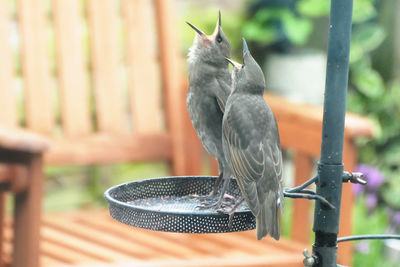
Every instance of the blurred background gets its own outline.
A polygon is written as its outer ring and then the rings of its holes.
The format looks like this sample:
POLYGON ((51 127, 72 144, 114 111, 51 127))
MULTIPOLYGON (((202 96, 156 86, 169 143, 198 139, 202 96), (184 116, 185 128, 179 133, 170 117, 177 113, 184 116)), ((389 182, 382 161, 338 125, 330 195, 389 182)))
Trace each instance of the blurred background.
MULTIPOLYGON (((353 21, 350 54, 350 71, 347 101, 347 110, 371 118, 375 127, 375 136, 369 140, 358 140, 359 162, 358 170, 365 174, 369 185, 365 188, 358 185, 353 187, 357 198, 353 218, 354 234, 381 233, 400 233, 400 50, 400 0, 354 0, 353 21)), ((244 36, 248 42, 250 49, 263 69, 266 76, 267 90, 284 96, 290 100, 318 105, 323 104, 323 92, 325 80, 326 53, 329 18, 330 0, 255 0, 251 1, 180 1, 182 23, 180 30, 184 50, 191 45, 194 33, 184 25, 183 20, 188 20, 210 34, 215 26, 215 18, 218 8, 223 12, 223 30, 229 36, 244 36)), ((391 256, 390 251, 399 251, 399 242, 364 241, 357 243, 353 266, 395 266, 399 260, 398 256, 391 256)), ((233 58, 240 61, 241 45, 239 38, 230 38, 234 49, 233 58)))
MULTIPOLYGON (((368 182, 368 187, 354 186, 354 191, 357 197, 353 218, 354 234, 379 233, 400 233, 400 51, 400 0, 354 0, 353 24, 351 41, 349 85, 347 103, 347 110, 372 119, 376 132, 372 139, 358 140, 359 158, 358 170, 364 173, 368 182)), ((219 9, 222 13, 222 26, 225 33, 230 39, 233 50, 232 58, 241 61, 241 37, 245 37, 254 56, 264 71, 268 90, 296 102, 322 106, 325 77, 326 51, 329 23, 329 0, 187 0, 178 0, 178 28, 182 57, 182 65, 186 71, 185 57, 193 41, 194 33, 184 22, 189 21, 209 35, 214 31, 219 9)), ((139 179, 169 175, 168 163, 158 163, 136 163, 80 167, 45 167, 46 177, 44 204, 45 211, 61 211, 92 207, 105 207, 106 203, 103 197, 104 191, 112 185, 139 179)), ((400 258, 400 244, 394 242, 372 241, 363 241, 356 244, 356 253, 354 259, 354 266, 395 266, 396 259, 400 258)), ((49 55, 55 57, 53 32, 49 30, 49 55)), ((290 228, 291 221, 287 211, 284 221, 283 233, 287 234, 290 228)), ((48 6, 48 16, 51 17, 51 1, 45 1, 48 6)), ((87 46, 88 34, 83 28, 82 34, 87 46)), ((12 41, 15 46, 19 45, 18 35, 12 41)), ((210 167, 206 166, 201 174, 208 174, 210 167)), ((122 29, 119 42, 125 42, 122 29)), ((25 117, 21 115, 19 119, 24 125, 25 117)), ((286 170, 290 177, 290 162, 286 170)), ((11 0, 14 13, 16 2, 11 0)), ((16 66, 17 72, 21 72, 21 66, 16 66)), ((21 86, 17 80, 16 87, 21 86)))
MULTIPOLYGON (((355 186, 357 197, 356 207, 354 213, 354 234, 379 233, 400 233, 400 55, 400 0, 354 0, 353 24, 350 55, 350 71, 347 107, 348 111, 368 116, 374 123, 376 132, 373 139, 358 142, 359 152, 359 170, 365 174, 369 183, 367 187, 355 186)), ((207 0, 179 0, 179 26, 182 54, 186 55, 195 35, 184 21, 189 21, 208 34, 212 33, 215 27, 218 10, 222 11, 222 22, 223 30, 230 39, 233 50, 232 58, 239 62, 241 58, 241 36, 245 37, 257 61, 263 69, 266 76, 267 90, 280 94, 294 101, 322 105, 325 78, 326 51, 329 22, 330 0, 250 0, 246 1, 232 0, 219 1, 207 0)), ((123 164, 108 166, 92 166, 83 168, 61 167, 50 167, 46 169, 47 178, 45 204, 45 210, 62 210, 97 205, 104 206, 103 193, 109 186, 135 179, 168 175, 166 163, 154 164, 123 164)), ((385 241, 364 241, 357 243, 353 266, 377 266, 384 263, 391 264, 384 251, 385 241)), ((390 250, 393 245, 399 254, 399 245, 386 242, 390 250)), ((286 218, 285 223, 290 225, 290 218, 286 218)))

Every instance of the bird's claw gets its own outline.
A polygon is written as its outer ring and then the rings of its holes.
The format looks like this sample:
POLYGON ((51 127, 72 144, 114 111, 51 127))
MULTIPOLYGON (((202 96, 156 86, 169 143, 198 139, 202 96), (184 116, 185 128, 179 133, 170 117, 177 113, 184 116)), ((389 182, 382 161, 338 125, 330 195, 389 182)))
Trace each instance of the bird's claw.
POLYGON ((189 199, 195 199, 201 201, 208 201, 212 200, 215 196, 214 197, 212 193, 208 194, 210 195, 203 195, 193 194, 189 195, 189 199))
POLYGON ((230 208, 228 211, 227 206, 224 207, 222 207, 218 209, 217 210, 218 213, 221 213, 229 216, 228 223, 228 228, 231 229, 232 227, 233 217, 235 212, 234 208, 230 207, 232 206, 228 207, 230 208))
POLYGON ((216 210, 217 211, 224 208, 232 208, 235 203, 235 199, 228 198, 224 198, 212 203, 207 202, 203 203, 202 203, 198 206, 195 208, 202 209, 210 209, 212 208, 216 210))
POLYGON ((201 210, 207 209, 211 209, 211 208, 215 209, 219 209, 223 204, 223 201, 219 200, 219 201, 212 203, 202 203, 198 206, 195 208, 201 210))

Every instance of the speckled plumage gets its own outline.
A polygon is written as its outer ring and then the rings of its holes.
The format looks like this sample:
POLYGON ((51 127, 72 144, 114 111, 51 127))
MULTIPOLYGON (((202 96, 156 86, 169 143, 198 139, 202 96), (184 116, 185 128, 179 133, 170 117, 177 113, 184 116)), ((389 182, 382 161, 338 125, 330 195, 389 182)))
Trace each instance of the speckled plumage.
POLYGON ((243 55, 244 61, 243 65, 235 64, 233 72, 233 83, 232 92, 226 103, 225 113, 223 117, 223 147, 226 160, 225 175, 233 175, 237 180, 242 193, 250 209, 256 217, 257 233, 257 238, 261 239, 269 233, 273 237, 278 240, 280 236, 278 207, 283 211, 282 164, 280 141, 277 123, 273 114, 263 97, 265 85, 264 76, 260 68, 245 46, 243 55))

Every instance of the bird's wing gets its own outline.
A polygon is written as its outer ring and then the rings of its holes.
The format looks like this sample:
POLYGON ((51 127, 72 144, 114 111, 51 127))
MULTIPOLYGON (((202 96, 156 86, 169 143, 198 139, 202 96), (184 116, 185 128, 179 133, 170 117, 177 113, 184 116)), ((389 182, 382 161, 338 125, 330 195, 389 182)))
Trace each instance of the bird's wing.
POLYGON ((282 158, 282 154, 281 149, 279 143, 277 144, 267 144, 267 152, 268 158, 266 163, 272 166, 273 173, 264 175, 266 180, 261 182, 265 185, 264 191, 267 191, 270 187, 274 188, 275 192, 279 194, 278 199, 278 203, 277 203, 280 207, 282 214, 284 210, 284 202, 283 204, 284 198, 282 185, 283 183, 283 178, 282 171, 283 167, 282 158))
POLYGON ((216 79, 219 86, 218 87, 219 90, 215 90, 217 91, 215 93, 218 104, 222 112, 224 112, 227 99, 229 96, 231 91, 231 87, 228 83, 221 79, 216 79))
MULTIPOLYGON (((282 152, 281 150, 280 141, 276 144, 270 145, 270 151, 271 159, 274 165, 274 170, 276 174, 275 178, 276 182, 279 186, 278 190, 279 194, 279 204, 281 211, 282 215, 284 211, 284 205, 283 184, 283 174, 282 176, 283 168, 282 152)), ((280 140, 279 131, 278 132, 278 127, 275 116, 273 116, 273 124, 276 129, 276 132, 278 140, 280 140)))
POLYGON ((264 172, 265 164, 264 165, 265 160, 263 151, 255 149, 248 145, 244 148, 239 136, 239 135, 235 128, 234 129, 227 119, 223 125, 223 131, 224 139, 227 144, 225 154, 231 166, 234 175, 237 179, 240 188, 249 207, 256 216, 259 213, 260 207, 258 199, 257 186, 257 182, 262 176, 264 172))
MULTIPOLYGON (((235 126, 234 123, 230 123, 229 113, 227 118, 224 122, 223 127, 223 133, 225 141, 228 145, 225 153, 230 163, 234 175, 237 179, 249 207, 255 215, 259 214, 261 198, 269 193, 267 191, 280 192, 282 173, 282 160, 279 142, 278 144, 272 143, 266 138, 252 138, 250 134, 243 138, 242 128, 247 128, 235 126)), ((250 132, 251 128, 245 131, 250 132)))

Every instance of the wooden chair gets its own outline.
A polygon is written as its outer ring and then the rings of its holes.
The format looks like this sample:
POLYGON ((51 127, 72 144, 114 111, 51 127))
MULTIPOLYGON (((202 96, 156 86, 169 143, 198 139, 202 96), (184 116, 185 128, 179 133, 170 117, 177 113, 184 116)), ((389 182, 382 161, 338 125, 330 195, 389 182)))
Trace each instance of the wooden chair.
MULTIPOLYGON (((180 52, 174 27, 175 11, 171 1, 153 1, 134 1, 124 0, 119 2, 106 0, 101 1, 55 0, 50 2, 50 7, 42 0, 1 1, 0 6, 0 100, 0 125, 10 127, 22 127, 50 139, 50 149, 45 156, 45 165, 86 165, 133 161, 148 161, 165 160, 171 162, 171 174, 183 174, 187 173, 183 127, 184 93, 182 85, 183 78, 180 66, 180 52)), ((26 249, 26 253, 17 254, 23 249, 15 249, 12 266, 37 266, 38 235, 34 236, 36 243, 35 247, 30 243, 22 246, 19 236, 36 227, 37 234, 39 225, 32 224, 30 228, 22 229, 17 224, 15 238, 20 240, 16 245, 26 249)), ((35 211, 21 210, 20 219, 40 218, 40 208, 35 206, 35 211)), ((13 151, 2 151, 3 159, 13 158, 13 151)), ((33 175, 38 172, 38 162, 34 160, 33 175)), ((35 177, 35 185, 41 187, 40 177, 35 177)), ((23 152, 30 150, 21 144, 23 152)), ((39 156, 42 150, 32 151, 39 156)), ((5 139, 5 149, 9 145, 5 139)), ((31 164, 24 159, 24 164, 31 164)))
MULTIPOLYGON (((43 158, 46 165, 82 165, 105 164, 132 161, 169 161, 172 175, 201 174, 203 151, 188 119, 185 104, 186 81, 183 76, 176 27, 176 8, 174 0, 86 0, 52 0, 49 7, 43 0, 18 0, 14 9, 9 1, 0 1, 0 107, 0 124, 6 128, 20 127, 48 138, 50 145, 43 158)), ((14 232, 10 220, 5 220, 3 259, 15 266, 37 266, 39 261, 43 267, 76 264, 131 262, 139 266, 229 266, 241 264, 245 266, 301 266, 301 250, 309 244, 295 240, 306 241, 300 230, 293 230, 293 240, 282 240, 278 242, 268 239, 258 242, 253 232, 248 232, 219 235, 190 235, 152 232, 125 226, 113 220, 103 211, 81 211, 68 214, 44 214, 39 227, 40 208, 38 204, 40 197, 36 196, 31 213, 23 209, 16 211, 14 232), (41 231, 39 252, 39 239, 37 234, 31 234, 29 245, 16 241, 12 247, 10 242, 27 232, 21 227, 20 218, 29 218, 34 222, 29 229, 34 233, 41 231)), ((297 109, 290 103, 278 97, 275 104, 271 103, 272 95, 267 97, 278 118, 283 147, 296 151, 297 177, 308 178, 311 159, 319 154, 321 110, 307 107, 297 109)), ((371 135, 370 124, 364 119, 355 117, 346 129, 346 169, 352 169, 356 159, 354 138, 371 135)), ((36 164, 29 170, 37 181, 25 184, 35 185, 36 195, 42 183, 38 164, 43 148, 35 152, 36 164)), ((295 202, 295 217, 304 216, 310 209, 306 202, 295 202)), ((11 158, 11 150, 4 150, 1 159, 11 158)), ((22 137, 17 143, 24 149, 26 143, 22 137)), ((344 199, 351 204, 348 187, 344 199)), ((342 217, 349 228, 351 217, 342 217)), ((0 148, 9 146, 8 142, 0 142, 0 148)), ((297 227, 307 229, 309 222, 297 227)), ((347 216, 352 210, 345 209, 347 216)))
MULTIPOLYGON (((4 191, 9 191, 13 193, 14 197, 14 220, 13 231, 15 234, 12 242, 14 247, 13 254, 14 262, 13 266, 28 266, 28 260, 36 259, 39 252, 38 245, 39 231, 41 209, 42 183, 43 152, 47 147, 46 142, 41 138, 25 132, 15 130, 0 128, 0 231, 0 251, 2 251, 2 247, 4 236, 5 195, 4 191)), ((4 266, 3 257, 0 257, 0 266, 4 266)))

